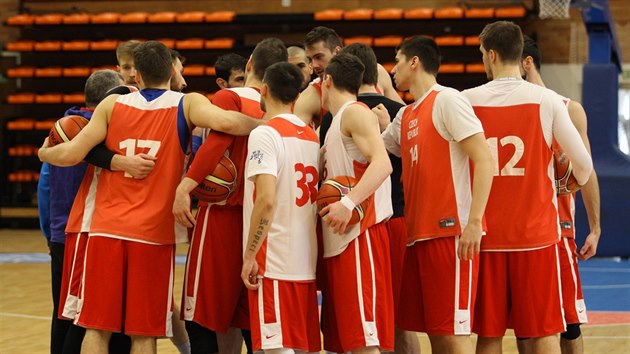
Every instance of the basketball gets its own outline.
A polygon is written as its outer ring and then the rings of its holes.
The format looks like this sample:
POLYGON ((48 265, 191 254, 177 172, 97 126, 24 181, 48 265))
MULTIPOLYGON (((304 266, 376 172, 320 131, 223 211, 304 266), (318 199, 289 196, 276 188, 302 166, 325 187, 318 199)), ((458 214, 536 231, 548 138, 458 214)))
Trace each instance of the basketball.
POLYGON ((572 165, 569 158, 559 146, 555 145, 553 149, 556 192, 559 195, 564 195, 573 193, 579 190, 582 186, 578 184, 578 183, 572 172, 572 165))
POLYGON ((74 138, 89 122, 86 118, 76 115, 71 115, 62 118, 56 121, 54 125, 51 129, 49 135, 49 145, 54 146, 61 143, 67 142, 74 138))
POLYGON ((237 171, 236 167, 231 159, 224 155, 210 175, 206 176, 192 192, 192 194, 198 197, 202 201, 213 203, 220 202, 226 200, 233 191, 236 185, 237 175, 237 171))
MULTIPOLYGON (((321 186, 318 191, 317 204, 318 210, 322 209, 328 205, 340 200, 344 196, 349 193, 356 184, 356 178, 349 176, 339 176, 326 180, 321 186)), ((369 204, 369 199, 366 199, 355 207, 348 225, 356 224, 362 220, 369 204)))

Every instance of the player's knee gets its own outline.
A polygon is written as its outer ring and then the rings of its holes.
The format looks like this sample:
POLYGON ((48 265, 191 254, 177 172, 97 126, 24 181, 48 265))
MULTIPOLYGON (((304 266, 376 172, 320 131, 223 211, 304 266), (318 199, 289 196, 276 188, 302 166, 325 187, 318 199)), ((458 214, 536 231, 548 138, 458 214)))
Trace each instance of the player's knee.
POLYGON ((574 324, 568 324, 567 327, 566 331, 561 334, 561 338, 565 339, 566 340, 573 340, 578 339, 581 335, 580 325, 581 324, 578 323, 574 324))

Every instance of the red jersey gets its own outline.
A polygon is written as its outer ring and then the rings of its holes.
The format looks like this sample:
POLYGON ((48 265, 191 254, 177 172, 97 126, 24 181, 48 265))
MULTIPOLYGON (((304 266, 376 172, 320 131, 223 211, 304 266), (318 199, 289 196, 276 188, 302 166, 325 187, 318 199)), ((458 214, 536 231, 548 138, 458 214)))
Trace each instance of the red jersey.
POLYGON ((94 209, 94 205, 96 193, 96 189, 101 171, 101 168, 92 165, 88 165, 83 179, 78 190, 71 209, 65 231, 67 233, 72 233, 89 232, 92 220, 92 216, 94 209))
MULTIPOLYGON (((247 136, 235 136, 215 131, 211 131, 199 149, 186 175, 188 177, 199 183, 212 172, 222 157, 226 153, 236 166, 237 172, 237 182, 234 190, 223 204, 234 206, 243 206, 243 179, 247 147, 247 136)), ((254 118, 262 118, 264 113, 260 107, 260 91, 256 88, 248 87, 219 90, 212 98, 212 103, 225 110, 237 111, 254 118)))
POLYGON ((131 156, 142 153, 154 156, 158 159, 152 172, 147 178, 140 180, 134 179, 125 173, 102 170, 97 186, 94 212, 90 234, 158 244, 174 244, 181 238, 186 237, 186 228, 176 223, 172 211, 172 204, 177 186, 181 180, 187 156, 186 152, 189 136, 180 139, 181 121, 188 130, 184 117, 178 114, 178 108, 183 98, 184 94, 166 90, 146 89, 142 91, 120 96, 115 102, 112 110, 105 142, 108 149, 118 154, 131 156))

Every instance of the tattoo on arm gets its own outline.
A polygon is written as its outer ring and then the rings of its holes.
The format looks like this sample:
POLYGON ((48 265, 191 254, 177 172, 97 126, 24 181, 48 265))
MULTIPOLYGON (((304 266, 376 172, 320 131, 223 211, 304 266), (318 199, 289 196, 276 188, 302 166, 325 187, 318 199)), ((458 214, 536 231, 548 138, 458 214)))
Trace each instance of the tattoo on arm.
POLYGON ((269 220, 265 219, 261 219, 257 229, 254 235, 254 238, 249 248, 249 251, 254 252, 255 252, 258 244, 263 235, 264 228, 269 224, 269 220))

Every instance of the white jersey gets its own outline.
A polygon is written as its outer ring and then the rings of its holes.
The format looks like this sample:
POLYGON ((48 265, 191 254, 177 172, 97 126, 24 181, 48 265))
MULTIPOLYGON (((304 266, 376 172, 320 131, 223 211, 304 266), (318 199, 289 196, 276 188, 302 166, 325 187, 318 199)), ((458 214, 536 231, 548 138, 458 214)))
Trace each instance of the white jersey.
MULTIPOLYGON (((344 136, 341 130, 341 122, 343 113, 350 104, 362 104, 355 101, 346 102, 333 118, 324 143, 325 150, 324 157, 324 180, 339 176, 352 176, 359 180, 369 164, 366 158, 361 153, 351 137, 344 136)), ((389 218, 394 214, 391 201, 391 183, 389 175, 372 196, 370 205, 364 212, 365 216, 361 222, 347 227, 345 235, 334 234, 333 229, 322 223, 324 251, 324 257, 332 257, 343 252, 349 243, 370 227, 389 218)))
POLYGON ((268 174, 276 177, 275 211, 268 234, 256 256, 262 275, 267 278, 292 281, 314 281, 317 257, 317 244, 316 229, 317 211, 316 202, 318 178, 319 141, 314 131, 294 114, 282 114, 270 120, 264 125, 253 130, 249 136, 247 160, 245 170, 245 184, 243 210, 244 249, 247 248, 248 235, 255 198, 255 176, 262 174, 268 174))

